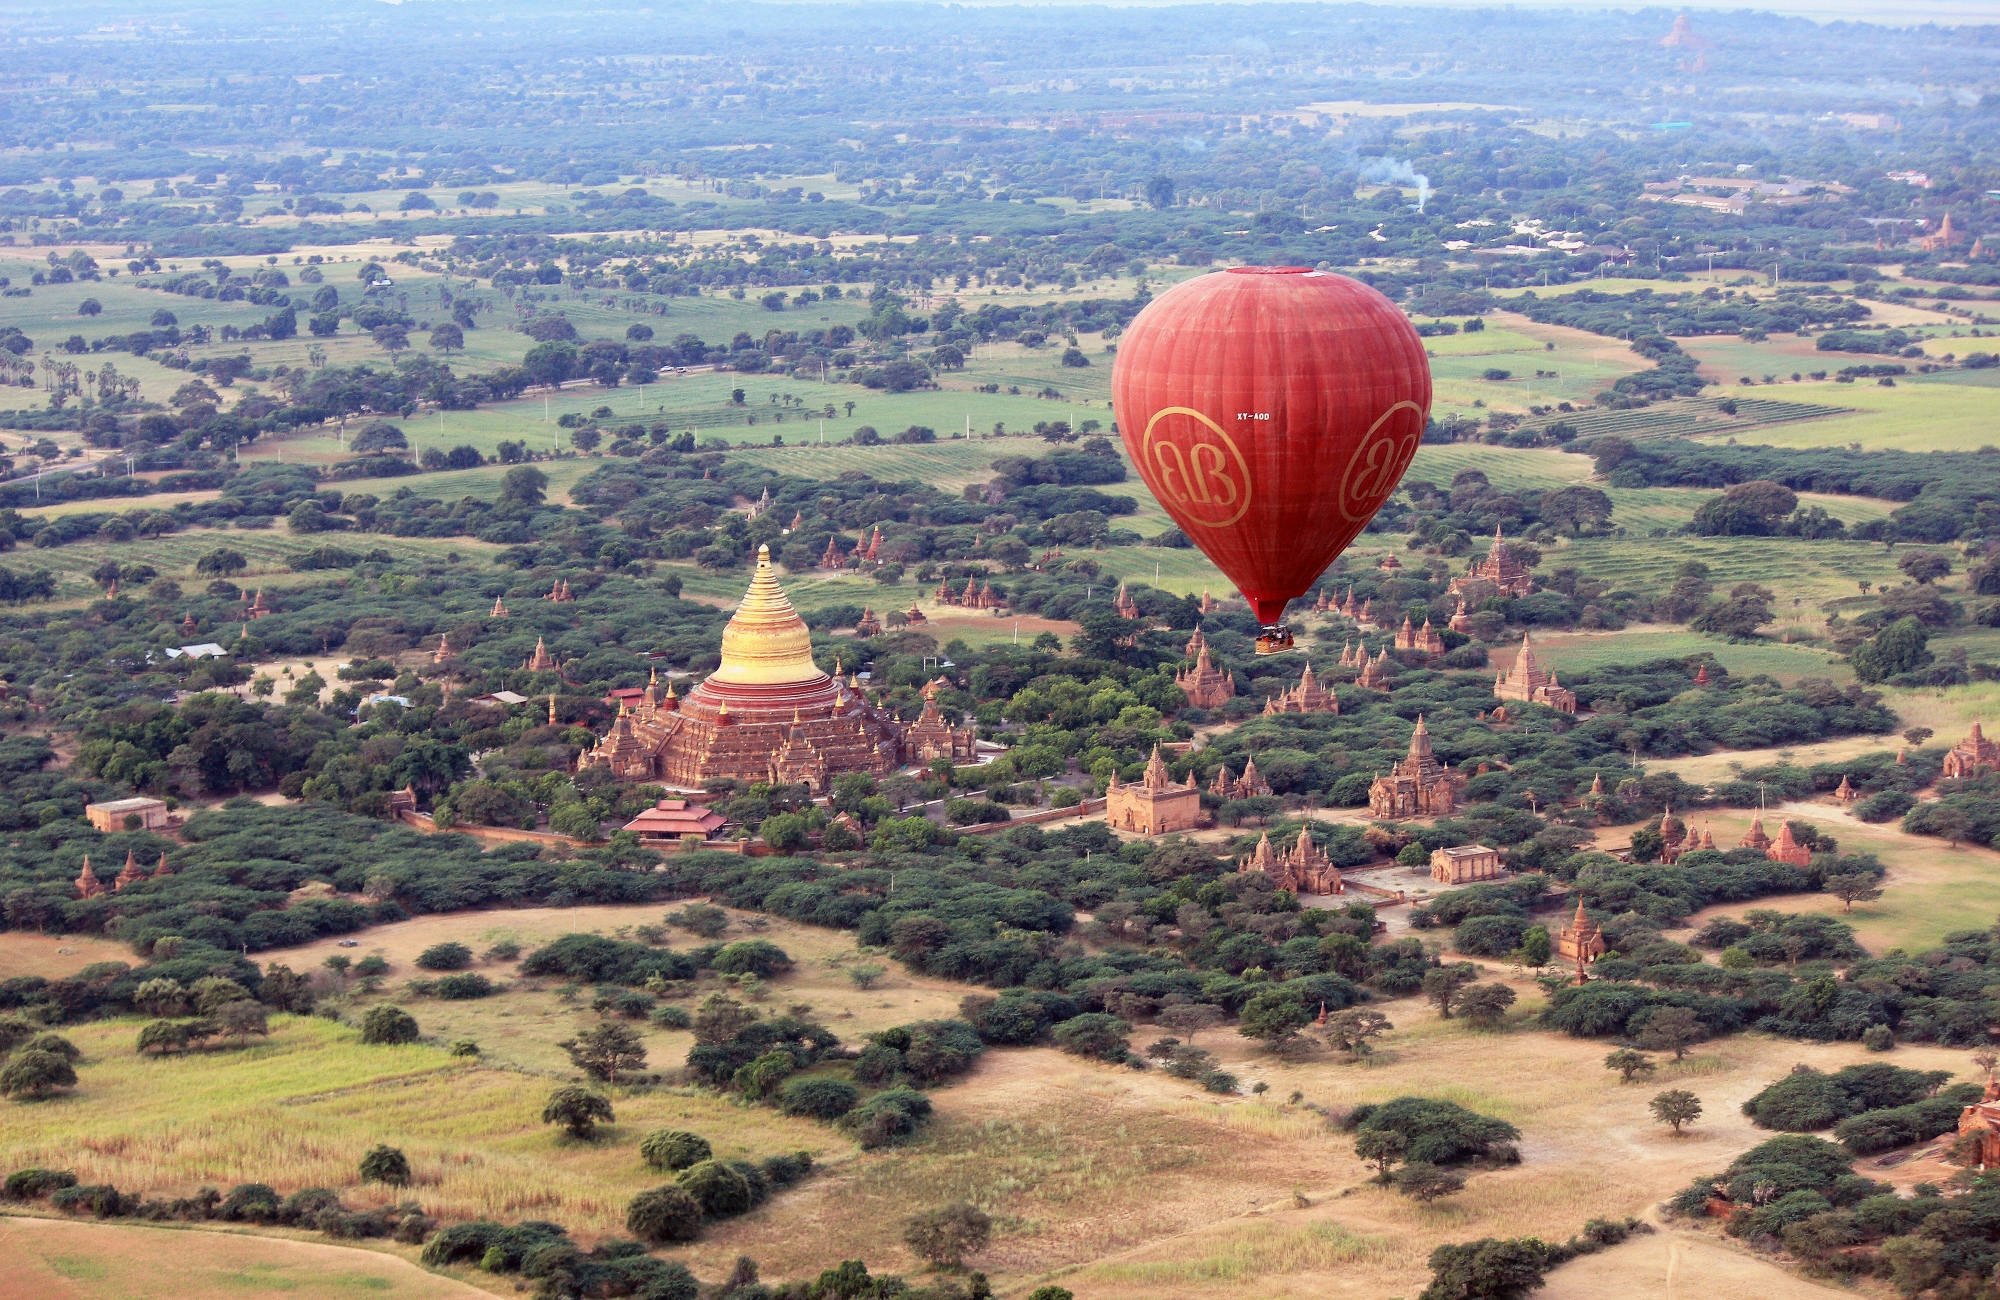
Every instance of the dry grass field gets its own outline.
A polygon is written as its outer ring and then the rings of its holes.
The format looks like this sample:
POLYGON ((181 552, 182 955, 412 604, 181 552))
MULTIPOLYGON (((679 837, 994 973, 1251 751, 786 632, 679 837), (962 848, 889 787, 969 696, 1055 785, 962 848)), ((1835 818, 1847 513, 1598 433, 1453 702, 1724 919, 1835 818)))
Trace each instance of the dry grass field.
MULTIPOLYGON (((0 1217, 0 1300, 221 1300, 283 1295, 294 1300, 346 1300, 361 1296, 393 1300, 453 1300, 490 1294, 465 1283, 426 1270, 385 1248, 372 1249, 181 1225, 130 1225, 24 1217, 0 1217)), ((413 1257, 414 1249, 396 1248, 413 1257)))
MULTIPOLYGON (((618 1122, 593 1145, 562 1140, 537 1121, 541 1100, 569 1068, 555 1043, 595 1018, 545 982, 517 981, 503 962, 481 967, 514 987, 484 1002, 444 1003, 396 996, 422 948, 452 938, 480 950, 503 938, 532 946, 576 929, 608 934, 659 920, 662 907, 491 911, 423 918, 367 931, 358 950, 320 944, 267 955, 302 970, 336 951, 383 954, 393 968, 382 999, 410 1007, 427 1033, 427 1045, 364 1048, 353 1029, 318 1018, 275 1017, 269 1042, 175 1060, 139 1059, 130 1018, 66 1030, 86 1054, 74 1096, 0 1109, 0 1166, 49 1165, 158 1195, 250 1180, 335 1188, 354 1204, 385 1199, 386 1189, 358 1186, 355 1162, 376 1141, 402 1146, 416 1165, 415 1197, 445 1217, 553 1218, 587 1241, 620 1231, 624 1201, 660 1179, 636 1159, 638 1137, 667 1124, 703 1132, 728 1157, 813 1149, 819 1172, 752 1214, 716 1225, 681 1257, 706 1278, 748 1253, 771 1279, 797 1276, 849 1257, 880 1271, 915 1271, 898 1226, 909 1214, 956 1198, 977 1201, 996 1218, 995 1242, 976 1262, 1008 1297, 1055 1279, 1087 1300, 1157 1297, 1415 1296, 1434 1245, 1489 1235, 1569 1236, 1589 1217, 1646 1213, 1669 1193, 1758 1140, 1736 1104, 1799 1060, 1829 1066, 1863 1059, 1860 1049, 1742 1036, 1708 1046, 1650 1086, 1621 1087, 1599 1064, 1607 1045, 1560 1038, 1529 1027, 1541 993, 1506 970, 1523 995, 1505 1032, 1481 1033, 1409 999, 1379 1004, 1396 1026, 1369 1063, 1283 1062, 1225 1028, 1199 1040, 1260 1095, 1215 1096, 1159 1073, 1083 1062, 1048 1049, 990 1050, 968 1078, 936 1091, 937 1117, 924 1139, 904 1148, 864 1154, 835 1130, 684 1087, 616 1090, 618 1122), (1474 1174, 1466 1193, 1427 1210, 1376 1187, 1319 1111, 1412 1093, 1448 1098, 1521 1127, 1522 1165, 1474 1174), (1650 1121, 1645 1100, 1660 1086, 1688 1086, 1708 1108, 1690 1136, 1676 1140, 1650 1121), (482 1043, 484 1057, 468 1063, 433 1046, 464 1036, 482 1043)), ((731 935, 756 933, 786 948, 798 966, 769 986, 768 1007, 806 1003, 849 1042, 886 1025, 950 1014, 968 988, 892 970, 873 990, 856 989, 844 970, 862 957, 848 934, 736 914, 731 935)), ((208 1296, 227 1274, 255 1293, 428 1295, 383 1257, 302 1267, 291 1243, 266 1243, 239 1264, 215 1258, 204 1241, 201 1266, 173 1294, 208 1296)), ((1704 1239, 1636 1242, 1632 1297, 1809 1295, 1775 1266, 1704 1239)), ((70 1267, 81 1290, 44 1293, 119 1296, 138 1227, 74 1239, 49 1226, 12 1249, 37 1278, 70 1267)), ((649 1030, 650 1069, 677 1066, 689 1035, 649 1030)), ((1909 1047, 1898 1063, 1968 1070, 1959 1053, 1909 1047)), ((1136 1027, 1139 1045, 1162 1031, 1136 1027)), ((474 1286, 500 1281, 465 1271, 474 1286)))

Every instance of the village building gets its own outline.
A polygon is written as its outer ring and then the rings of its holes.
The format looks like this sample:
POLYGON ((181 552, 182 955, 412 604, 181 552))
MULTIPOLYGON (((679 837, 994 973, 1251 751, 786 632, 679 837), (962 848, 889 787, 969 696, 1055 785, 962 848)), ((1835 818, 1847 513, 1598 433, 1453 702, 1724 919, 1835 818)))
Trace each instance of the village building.
POLYGON ((1413 627, 1411 618, 1406 614, 1405 620, 1395 636, 1395 648, 1399 651, 1415 652, 1431 658, 1443 655, 1446 649, 1441 637, 1434 629, 1428 618, 1419 630, 1413 627))
POLYGON ((84 809, 86 819, 93 828, 105 833, 121 832, 127 829, 126 818, 135 816, 139 818, 138 829, 153 831, 167 828, 171 820, 171 814, 167 804, 161 799, 146 797, 134 797, 125 799, 89 804, 84 809))
POLYGON ((1530 634, 1524 631, 1521 648, 1515 662, 1496 676, 1494 694, 1496 698, 1543 705, 1562 713, 1574 715, 1578 708, 1577 698, 1574 692, 1560 686, 1557 675, 1543 668, 1536 660, 1530 634))
POLYGON ((1107 824, 1116 829, 1149 836, 1193 829, 1202 824, 1200 793, 1191 776, 1186 783, 1175 783, 1168 772, 1157 743, 1141 780, 1130 784, 1120 782, 1114 774, 1106 793, 1105 815, 1107 824))
POLYGON ((1226 763, 1219 767, 1215 779, 1210 787, 1210 792, 1225 801, 1258 797, 1267 797, 1273 794, 1272 789, 1257 770, 1253 757, 1246 759, 1246 766, 1241 776, 1232 778, 1226 763))
POLYGON ((605 766, 623 780, 657 780, 681 789, 698 789, 717 778, 802 784, 822 794, 837 774, 854 771, 884 775, 906 762, 903 730, 847 683, 822 671, 813 661, 809 631, 779 586, 767 547, 760 547, 756 570, 745 597, 722 634, 721 665, 683 699, 651 690, 636 709, 622 713, 607 736, 579 760, 582 767, 605 766))
POLYGON ((1338 699, 1319 682, 1308 661, 1305 667, 1299 684, 1267 699, 1264 711, 1265 716, 1285 714, 1339 714, 1338 699))
POLYGON ((704 803, 681 798, 664 798, 626 824, 622 829, 638 834, 643 839, 666 840, 712 839, 725 823, 725 819, 704 803))
POLYGON ((1385 819, 1448 816, 1456 809, 1456 781, 1447 767, 1436 758, 1425 719, 1420 715, 1412 735, 1408 755, 1385 775, 1376 777, 1369 789, 1370 816, 1385 819))
POLYGON ((1188 641, 1187 655, 1194 660, 1193 667, 1177 671, 1175 683, 1185 694, 1191 707, 1216 710, 1235 695, 1233 674, 1214 665, 1203 632, 1197 627, 1188 641))
POLYGON ((1941 772, 1942 779, 1965 779, 1985 772, 2000 771, 2000 743, 1991 742, 1984 737, 1981 724, 1975 722, 1968 737, 1954 745, 1945 757, 1941 772))
POLYGON ((1434 881, 1455 886, 1498 879, 1504 874, 1499 850, 1475 844, 1435 849, 1430 858, 1431 877, 1434 881))
POLYGON ((1528 569, 1509 549, 1505 543, 1500 530, 1497 526, 1488 554, 1473 562, 1465 575, 1452 581, 1449 586, 1449 594, 1479 598, 1487 594, 1481 585, 1493 587, 1503 596, 1518 598, 1530 594, 1533 589, 1533 581, 1528 569))
POLYGON ((1556 939, 1555 954, 1559 960, 1582 966, 1593 962, 1607 950, 1601 926, 1589 919, 1580 897, 1577 909, 1571 922, 1561 928, 1556 939))
POLYGON ((1313 841, 1309 828, 1302 828, 1295 845, 1283 850, 1273 850, 1268 833, 1262 835, 1255 851, 1239 864, 1239 873, 1258 872, 1266 874, 1275 889, 1287 890, 1297 895, 1327 895, 1344 893, 1344 883, 1340 872, 1326 855, 1313 841))

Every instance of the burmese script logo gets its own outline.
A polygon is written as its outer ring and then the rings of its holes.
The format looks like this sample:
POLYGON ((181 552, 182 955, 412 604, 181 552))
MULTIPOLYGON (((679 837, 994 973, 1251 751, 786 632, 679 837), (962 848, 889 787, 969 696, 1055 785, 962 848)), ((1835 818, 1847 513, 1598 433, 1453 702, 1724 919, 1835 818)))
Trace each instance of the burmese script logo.
POLYGON ((1141 447, 1142 468, 1150 486, 1174 508, 1177 521, 1220 528, 1235 523, 1247 511, 1251 497, 1250 468, 1233 438, 1213 419, 1190 408, 1176 406, 1159 409, 1147 423, 1141 447))
POLYGON ((1425 422, 1424 410, 1411 400, 1398 402, 1376 420, 1354 448, 1341 478, 1335 504, 1343 518, 1352 523, 1366 523, 1391 493, 1412 460, 1421 441, 1425 422))

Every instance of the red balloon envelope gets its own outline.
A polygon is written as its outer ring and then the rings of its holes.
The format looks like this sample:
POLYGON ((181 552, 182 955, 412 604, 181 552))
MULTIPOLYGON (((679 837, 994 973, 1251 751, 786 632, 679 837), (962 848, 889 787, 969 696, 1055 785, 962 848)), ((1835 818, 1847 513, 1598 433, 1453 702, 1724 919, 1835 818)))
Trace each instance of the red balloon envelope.
POLYGON ((1353 278, 1302 268, 1245 267, 1198 277, 1169 289, 1139 314, 1120 340, 1113 375, 1114 409, 1122 439, 1145 481, 1174 521, 1244 594, 1261 625, 1277 625, 1289 600, 1302 595, 1373 517, 1401 479, 1421 440, 1433 394, 1425 350, 1413 326, 1387 298, 1353 278))

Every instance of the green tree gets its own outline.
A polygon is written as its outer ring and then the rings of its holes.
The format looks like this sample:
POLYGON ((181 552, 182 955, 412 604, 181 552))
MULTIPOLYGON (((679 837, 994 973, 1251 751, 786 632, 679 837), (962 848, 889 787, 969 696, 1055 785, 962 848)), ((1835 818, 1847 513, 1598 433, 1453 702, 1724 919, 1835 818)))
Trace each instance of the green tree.
POLYGON ((1284 1043, 1314 1019, 1315 1011, 1307 1006, 1294 991, 1274 987, 1259 991, 1243 1007, 1239 1015, 1239 1033, 1245 1037, 1261 1039, 1267 1046, 1274 1047, 1284 1043))
POLYGON ((1415 1161, 1397 1171, 1392 1180, 1397 1191, 1425 1205, 1462 1191, 1467 1183, 1463 1174, 1425 1162, 1415 1161))
POLYGON ((1927 585, 1936 580, 1952 573, 1952 563, 1948 556, 1938 552, 1917 550, 1905 553, 1898 561, 1898 568, 1907 576, 1920 585, 1927 585))
POLYGON ((1684 1126, 1695 1121, 1704 1112, 1701 1103, 1693 1093, 1685 1090, 1669 1090, 1656 1095, 1649 1104, 1656 1121, 1671 1126, 1676 1136, 1680 1135, 1684 1126))
POLYGON ((1157 210, 1172 207, 1177 189, 1174 180, 1168 175, 1162 173, 1155 175, 1146 182, 1145 191, 1148 203, 1157 210))
POLYGON ((1123 1061, 1130 1053, 1129 1040, 1130 1024, 1115 1016, 1103 1013, 1084 1013, 1058 1024, 1052 1033, 1056 1045, 1062 1050, 1071 1054, 1110 1061, 1123 1061))
POLYGON ((1468 986, 1459 997, 1459 1011, 1465 1019, 1482 1028, 1496 1028, 1517 998, 1514 988, 1501 982, 1468 986))
POLYGON ((1683 1059, 1690 1045, 1708 1037, 1708 1032, 1693 1010, 1683 1007, 1664 1006, 1653 1009, 1637 1036, 1638 1047, 1648 1051, 1671 1051, 1676 1061, 1683 1059))
POLYGON ((0 1095, 20 1100, 43 1099, 55 1091, 76 1086, 78 1079, 71 1062, 58 1053, 24 1047, 13 1053, 0 1073, 0 1095))
POLYGON ((1857 678, 1864 683, 1875 684, 1895 675, 1916 671, 1933 663, 1934 656, 1927 648, 1929 631, 1917 617, 1909 616, 1897 620, 1874 637, 1858 646, 1850 654, 1850 662, 1857 678))
POLYGON ((593 1026, 574 1038, 559 1043, 576 1066, 592 1078, 615 1085, 620 1071, 630 1072, 643 1069, 648 1056, 644 1044, 632 1028, 620 1022, 608 1021, 593 1026))
POLYGON ((1520 950, 1523 963, 1531 967, 1539 968, 1548 964, 1552 954, 1551 938, 1546 927, 1539 925, 1529 927, 1523 934, 1520 950))
POLYGON ((542 1123, 560 1125, 573 1139, 592 1140, 597 1123, 612 1123, 615 1119, 611 1100, 596 1092, 578 1085, 570 1085, 557 1089, 549 1098, 542 1113, 542 1123))
POLYGON ((1573 536, 1607 526, 1610 522, 1613 510, 1612 500, 1599 489, 1579 485, 1562 488, 1543 494, 1539 506, 1539 514, 1542 521, 1573 536))
POLYGON ((1689 626, 1696 631, 1742 639, 1754 638, 1757 628, 1772 621, 1775 596, 1769 589, 1752 582, 1742 582, 1732 588, 1728 598, 1709 607, 1690 621, 1689 626))
POLYGON ((1619 1072, 1621 1084, 1628 1084, 1642 1076, 1650 1077, 1656 1068, 1655 1063, 1650 1058, 1631 1048, 1619 1048, 1605 1057, 1605 1068, 1619 1072))
POLYGON ((547 475, 532 465, 520 465, 508 470, 503 478, 500 496, 495 506, 516 506, 537 507, 545 502, 545 492, 549 482, 547 475))
POLYGON ((1438 1008, 1441 1019, 1452 1019, 1453 1010, 1463 990, 1477 978, 1477 972, 1471 963, 1459 963, 1453 966, 1433 968, 1425 973, 1421 984, 1424 998, 1438 1008))
POLYGON ((1375 1166, 1377 1171, 1375 1181, 1387 1185, 1391 1177, 1391 1167, 1402 1160, 1407 1149, 1407 1140, 1402 1133, 1388 1129, 1362 1129, 1356 1135, 1355 1152, 1358 1159, 1375 1166))
POLYGON ((990 1240, 992 1223, 988 1215, 969 1203, 957 1202, 911 1216, 904 1224, 904 1241, 914 1254, 936 1268, 959 1269, 967 1257, 983 1250, 990 1240))
POLYGON ((359 1167, 359 1175, 363 1183, 377 1182, 396 1187, 407 1186, 411 1180, 411 1166, 406 1156, 401 1150, 385 1145, 377 1145, 364 1155, 359 1167))
POLYGON ((653 1245, 695 1241, 700 1235, 703 1218, 702 1206, 686 1189, 675 1185, 664 1185, 641 1192, 629 1202, 625 1224, 634 1237, 653 1245))
POLYGON ((421 969, 440 972, 465 970, 471 966, 474 954, 469 947, 453 940, 426 947, 415 959, 415 964, 421 969))
POLYGON ((431 347, 447 354, 454 349, 463 349, 464 345, 463 330, 454 322, 442 322, 432 327, 429 336, 429 343, 431 347))
POLYGON ((1825 876, 1822 884, 1826 892, 1842 900, 1845 912, 1851 912, 1853 903, 1873 901, 1880 898, 1883 892, 1876 877, 1866 873, 1842 873, 1825 876))
POLYGON ((417 1022, 409 1013, 399 1007, 385 1005, 373 1008, 364 1016, 361 1041, 365 1044, 400 1044, 416 1042, 420 1035, 417 1022))
POLYGON ((229 548, 221 547, 206 553, 197 560, 195 566, 196 572, 205 576, 225 578, 241 572, 248 567, 248 561, 241 553, 229 548))
POLYGON ((1353 1008, 1329 1015, 1324 1031, 1329 1045, 1357 1057, 1369 1055, 1372 1051, 1371 1039, 1394 1027, 1382 1012, 1364 1008, 1353 1008))

